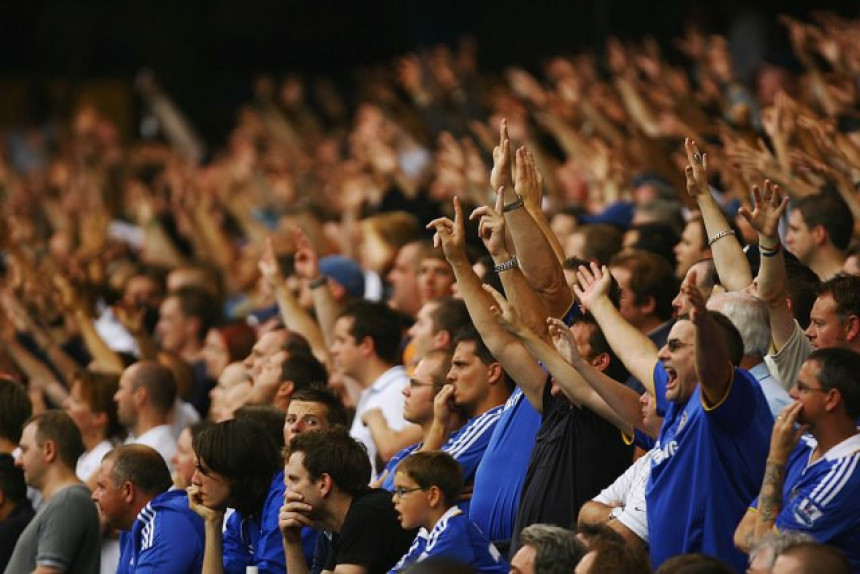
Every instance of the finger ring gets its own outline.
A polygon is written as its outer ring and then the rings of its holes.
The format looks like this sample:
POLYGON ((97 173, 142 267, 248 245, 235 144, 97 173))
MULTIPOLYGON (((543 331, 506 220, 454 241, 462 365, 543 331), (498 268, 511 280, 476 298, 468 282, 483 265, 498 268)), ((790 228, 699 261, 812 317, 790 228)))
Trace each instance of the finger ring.
POLYGON ((702 162, 702 156, 700 153, 696 152, 693 156, 693 160, 697 163, 701 164, 702 162))

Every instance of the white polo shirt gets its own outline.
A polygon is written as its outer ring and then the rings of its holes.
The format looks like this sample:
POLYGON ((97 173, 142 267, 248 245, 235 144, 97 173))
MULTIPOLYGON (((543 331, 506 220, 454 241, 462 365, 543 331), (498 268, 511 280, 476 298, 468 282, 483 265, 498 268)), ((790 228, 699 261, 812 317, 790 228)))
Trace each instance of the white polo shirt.
POLYGON ((380 409, 389 428, 395 431, 401 430, 409 424, 403 417, 403 407, 404 399, 402 391, 409 382, 409 378, 403 366, 398 365, 385 372, 369 387, 361 392, 357 406, 354 420, 350 429, 350 436, 363 443, 367 448, 372 467, 372 480, 376 480, 379 470, 376 459, 378 452, 369 429, 362 422, 362 416, 371 409, 380 409))

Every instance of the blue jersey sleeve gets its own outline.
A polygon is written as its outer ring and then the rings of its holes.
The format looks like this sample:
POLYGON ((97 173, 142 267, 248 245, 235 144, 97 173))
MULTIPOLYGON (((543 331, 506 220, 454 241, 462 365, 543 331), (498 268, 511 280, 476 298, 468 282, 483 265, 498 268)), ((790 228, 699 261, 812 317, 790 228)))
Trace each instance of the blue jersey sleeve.
POLYGON ((467 484, 472 482, 478 466, 482 459, 488 445, 494 429, 501 415, 502 407, 500 406, 490 411, 485 413, 465 427, 450 439, 447 444, 443 446, 442 450, 450 454, 461 466, 464 480, 467 484))
POLYGON ((286 567, 286 559, 283 548, 282 536, 278 527, 278 516, 284 496, 285 487, 282 480, 275 479, 260 515, 245 520, 237 511, 228 519, 223 538, 223 563, 225 572, 232 574, 244 574, 246 566, 256 566, 261 574, 283 573, 286 567))
POLYGON ((222 551, 222 559, 224 570, 226 574, 244 574, 247 565, 251 565, 252 556, 248 548, 248 544, 242 542, 242 517, 239 512, 234 512, 227 520, 226 526, 223 534, 222 551))
POLYGON ((202 568, 204 545, 202 521, 199 517, 177 512, 158 512, 151 532, 144 529, 142 547, 132 571, 136 574, 185 574, 189 572, 198 572, 202 568))
POLYGON ((285 494, 285 486, 282 479, 274 482, 264 506, 261 518, 261 531, 256 545, 254 558, 251 564, 256 566, 261 574, 279 574, 284 572, 286 568, 286 558, 283 547, 283 539, 278 524, 278 518, 285 494))
MULTIPOLYGON (((704 393, 701 394, 703 407, 708 416, 724 430, 730 432, 743 432, 757 414, 765 400, 759 385, 746 370, 735 368, 731 381, 724 397, 717 404, 709 405, 705 402, 704 393)), ((769 415, 771 425, 773 415, 769 415)))
POLYGON ((844 458, 832 466, 830 470, 819 483, 803 490, 786 502, 776 521, 776 527, 780 530, 793 530, 805 532, 815 537, 819 542, 828 543, 852 530, 856 531, 855 540, 860 542, 860 478, 860 453, 844 458))

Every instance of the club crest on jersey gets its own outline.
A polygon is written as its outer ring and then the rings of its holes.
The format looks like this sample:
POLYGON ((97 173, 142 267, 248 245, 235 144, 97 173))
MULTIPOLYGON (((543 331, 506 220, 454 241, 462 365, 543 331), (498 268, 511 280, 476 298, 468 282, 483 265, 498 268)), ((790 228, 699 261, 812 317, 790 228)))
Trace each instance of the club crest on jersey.
POLYGON ((688 421, 688 414, 685 410, 682 414, 681 418, 679 422, 677 432, 680 432, 684 427, 688 421))
POLYGON ((819 518, 823 515, 823 513, 814 502, 807 498, 806 498, 798 504, 794 513, 798 521, 810 527, 819 518))

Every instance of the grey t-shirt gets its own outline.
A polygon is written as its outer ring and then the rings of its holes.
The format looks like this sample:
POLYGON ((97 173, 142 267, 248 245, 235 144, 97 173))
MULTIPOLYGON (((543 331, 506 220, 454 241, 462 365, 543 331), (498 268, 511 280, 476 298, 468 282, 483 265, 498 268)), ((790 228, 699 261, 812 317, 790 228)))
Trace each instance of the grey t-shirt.
POLYGON ((79 484, 66 487, 56 493, 40 507, 36 515, 21 535, 6 569, 6 574, 30 573, 39 565, 54 567, 69 573, 95 574, 99 572, 100 558, 99 519, 95 504, 91 501, 89 489, 85 485, 79 484))

